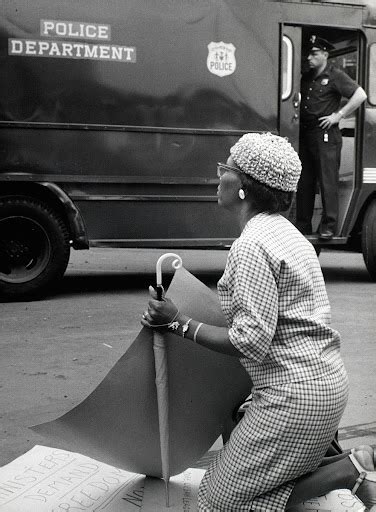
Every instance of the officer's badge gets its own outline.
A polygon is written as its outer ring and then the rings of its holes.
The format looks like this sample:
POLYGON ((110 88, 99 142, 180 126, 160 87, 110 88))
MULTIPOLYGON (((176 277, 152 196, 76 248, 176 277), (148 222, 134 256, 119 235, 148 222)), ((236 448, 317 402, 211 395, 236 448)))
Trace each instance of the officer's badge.
POLYGON ((222 77, 233 74, 235 70, 236 66, 236 62, 235 55, 236 47, 232 43, 216 42, 212 42, 208 44, 208 49, 209 51, 207 59, 207 66, 209 71, 214 74, 218 76, 222 77))
POLYGON ((329 83, 329 79, 327 78, 323 78, 321 82, 321 85, 325 86, 329 83))
POLYGON ((316 42, 316 35, 311 35, 310 40, 310 41, 312 44, 316 42))

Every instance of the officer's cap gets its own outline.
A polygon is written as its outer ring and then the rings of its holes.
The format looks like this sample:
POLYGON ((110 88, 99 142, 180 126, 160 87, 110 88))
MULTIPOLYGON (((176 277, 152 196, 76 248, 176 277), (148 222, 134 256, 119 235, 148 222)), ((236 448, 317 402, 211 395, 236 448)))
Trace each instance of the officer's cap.
POLYGON ((334 46, 326 40, 315 35, 311 35, 308 46, 309 50, 318 49, 323 50, 329 52, 334 49, 334 46))

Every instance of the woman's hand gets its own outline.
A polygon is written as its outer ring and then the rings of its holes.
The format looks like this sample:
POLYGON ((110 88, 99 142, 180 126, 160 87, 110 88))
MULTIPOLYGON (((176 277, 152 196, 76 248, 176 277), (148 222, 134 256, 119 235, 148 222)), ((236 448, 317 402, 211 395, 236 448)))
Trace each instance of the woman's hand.
POLYGON ((237 357, 245 357, 229 340, 229 332, 227 327, 221 327, 205 324, 189 317, 183 313, 180 313, 176 305, 169 299, 163 295, 161 300, 157 300, 157 291, 150 285, 149 290, 151 298, 148 303, 148 308, 144 312, 142 316, 141 322, 143 326, 156 329, 167 329, 168 325, 173 322, 171 329, 174 333, 180 335, 184 338, 192 340, 203 346, 215 351, 237 357), (183 331, 183 326, 189 326, 187 330, 183 331))
POLYGON ((178 308, 171 300, 167 298, 163 295, 162 300, 157 300, 157 292, 151 285, 148 290, 151 297, 148 303, 148 308, 144 312, 142 316, 141 321, 142 325, 150 328, 167 327, 169 323, 173 321, 176 317, 178 312, 178 308))

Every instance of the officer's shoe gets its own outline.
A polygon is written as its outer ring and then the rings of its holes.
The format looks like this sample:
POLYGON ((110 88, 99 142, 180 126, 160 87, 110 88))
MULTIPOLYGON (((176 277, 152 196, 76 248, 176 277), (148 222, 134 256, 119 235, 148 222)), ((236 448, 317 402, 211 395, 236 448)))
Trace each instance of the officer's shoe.
POLYGON ((321 231, 319 234, 319 238, 323 240, 331 240, 334 236, 334 232, 328 229, 327 230, 321 231))

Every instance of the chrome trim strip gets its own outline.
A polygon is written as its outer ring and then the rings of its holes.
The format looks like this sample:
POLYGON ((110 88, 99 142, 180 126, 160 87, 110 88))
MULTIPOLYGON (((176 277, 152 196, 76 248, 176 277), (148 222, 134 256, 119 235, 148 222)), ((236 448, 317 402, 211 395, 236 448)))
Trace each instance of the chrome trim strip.
POLYGON ((363 171, 363 183, 376 183, 376 168, 370 167, 372 168, 364 168, 363 171))

